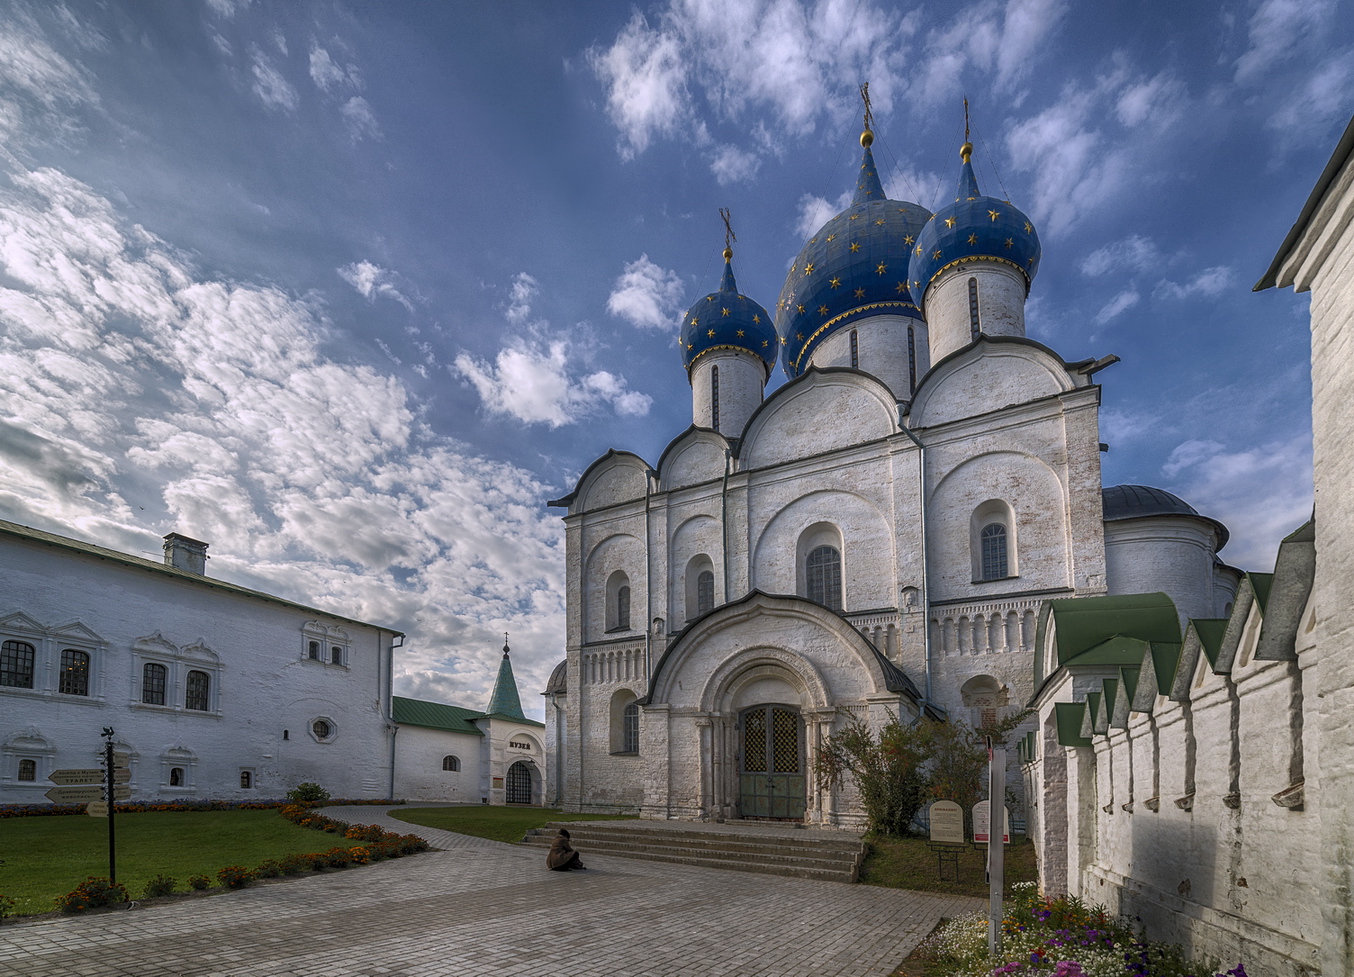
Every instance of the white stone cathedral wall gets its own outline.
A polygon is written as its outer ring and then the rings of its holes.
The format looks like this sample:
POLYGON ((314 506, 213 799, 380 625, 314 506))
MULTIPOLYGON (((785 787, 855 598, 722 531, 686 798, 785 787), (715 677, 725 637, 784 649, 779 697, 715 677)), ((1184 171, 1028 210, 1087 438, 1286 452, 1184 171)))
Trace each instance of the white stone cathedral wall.
POLYGON ((910 400, 912 395, 912 374, 909 360, 908 329, 913 329, 913 346, 915 353, 915 379, 920 380, 929 367, 929 344, 925 322, 912 317, 897 315, 874 315, 851 321, 826 338, 813 352, 810 362, 819 368, 852 366, 850 337, 853 330, 857 336, 857 367, 883 381, 900 401, 910 400))
POLYGON ((925 312, 931 339, 931 362, 935 363, 972 342, 972 329, 968 281, 977 280, 980 329, 984 334, 992 336, 1025 336, 1024 310, 1027 294, 1026 278, 1013 267, 1001 263, 977 261, 952 268, 940 275, 927 290, 925 297, 925 312))
POLYGON ((738 438, 748 420, 762 401, 768 376, 763 361, 754 354, 728 349, 707 352, 696 360, 690 374, 693 422, 697 427, 714 428, 727 437, 738 438), (715 366, 719 368, 719 424, 714 424, 711 376, 715 366))
POLYGON ((1214 593, 1214 528, 1199 520, 1176 517, 1159 517, 1114 521, 1105 524, 1105 550, 1108 591, 1112 594, 1165 592, 1172 598, 1184 624, 1191 618, 1204 619, 1221 617, 1227 600, 1219 601, 1214 593))

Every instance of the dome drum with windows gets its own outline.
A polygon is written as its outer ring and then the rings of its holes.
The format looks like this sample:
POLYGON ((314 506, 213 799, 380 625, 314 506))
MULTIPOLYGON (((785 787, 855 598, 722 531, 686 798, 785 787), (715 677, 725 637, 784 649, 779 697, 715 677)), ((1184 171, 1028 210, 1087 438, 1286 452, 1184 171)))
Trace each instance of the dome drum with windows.
POLYGON ((912 250, 910 269, 911 296, 917 305, 923 307, 927 289, 943 273, 951 268, 980 261, 998 262, 1016 269, 1024 278, 1026 295, 1039 266, 1041 247, 1036 230, 1026 215, 1008 201, 981 194, 971 162, 972 144, 966 142, 961 148, 962 167, 955 201, 937 211, 918 235, 912 250))
POLYGON ((867 128, 860 138, 864 153, 851 206, 831 219, 804 245, 791 268, 777 303, 776 320, 785 372, 791 379, 800 375, 807 367, 814 350, 833 333, 868 315, 899 315, 922 319, 922 315, 909 290, 908 258, 931 212, 917 203, 887 199, 878 175, 871 149, 874 134, 867 128))
POLYGON ((727 247, 724 251, 725 267, 719 289, 696 302, 684 316, 681 337, 683 363, 689 374, 696 360, 704 354, 718 350, 731 350, 753 354, 763 362, 768 380, 776 360, 777 338, 770 314, 759 303, 739 293, 732 269, 732 249, 727 247))

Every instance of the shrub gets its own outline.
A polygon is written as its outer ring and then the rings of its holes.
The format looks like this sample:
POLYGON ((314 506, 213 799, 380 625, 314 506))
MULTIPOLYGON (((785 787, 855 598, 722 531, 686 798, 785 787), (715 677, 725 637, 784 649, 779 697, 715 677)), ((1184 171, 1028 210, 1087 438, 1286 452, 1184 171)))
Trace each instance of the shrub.
POLYGON ((815 771, 819 784, 825 788, 834 787, 849 773, 855 782, 872 831, 892 835, 906 835, 914 816, 926 803, 927 779, 921 770, 928 757, 929 733, 924 724, 905 726, 892 719, 880 730, 878 741, 869 727, 857 718, 831 736, 817 754, 815 771))
POLYGON ((232 889, 242 888, 250 884, 256 876, 252 871, 242 866, 227 866, 217 872, 217 876, 222 886, 232 889))
POLYGON ((303 782, 287 792, 286 798, 291 802, 312 804, 324 802, 330 799, 330 793, 316 782, 303 782))
POLYGON ((56 897, 57 908, 64 913, 77 913, 124 903, 128 900, 128 894, 124 886, 102 877, 89 877, 65 896, 56 897))
POLYGON ((347 866, 353 862, 348 848, 340 847, 334 847, 324 853, 327 860, 326 864, 330 867, 337 868, 342 868, 347 866))
POLYGON ((401 853, 405 855, 413 854, 423 852, 430 850, 430 845, 423 839, 417 835, 411 833, 397 837, 401 853))
POLYGON ((16 903, 14 899, 0 895, 0 921, 10 915, 16 903))
POLYGON ((211 887, 211 879, 204 874, 196 874, 189 877, 188 884, 192 889, 200 891, 211 887))
POLYGON ((158 874, 148 881, 144 889, 143 898, 153 898, 167 895, 173 892, 177 884, 176 878, 158 874))
POLYGON ((283 858, 279 864, 282 874, 289 876, 297 875, 304 871, 310 870, 311 866, 309 858, 305 855, 289 854, 283 858))
POLYGON ((277 860, 271 859, 267 859, 259 864, 254 871, 255 876, 259 878, 274 878, 283 874, 283 869, 281 864, 277 860))

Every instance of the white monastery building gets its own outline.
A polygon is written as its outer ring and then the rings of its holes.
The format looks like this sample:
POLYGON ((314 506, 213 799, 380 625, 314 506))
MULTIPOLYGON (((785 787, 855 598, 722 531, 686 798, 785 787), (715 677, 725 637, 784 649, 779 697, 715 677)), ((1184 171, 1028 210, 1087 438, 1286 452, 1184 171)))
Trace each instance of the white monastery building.
POLYGON ((786 818, 827 825, 860 823, 863 812, 849 790, 819 790, 809 772, 819 743, 853 716, 879 727, 890 718, 959 717, 976 726, 1022 708, 1033 694, 1037 614, 1047 599, 1166 590, 1182 615, 1217 617, 1229 612, 1241 574, 1218 561, 1227 530, 1169 493, 1141 486, 1101 486, 1098 373, 1118 357, 1071 362, 1025 335, 1024 309, 1042 255, 1036 228, 1014 204, 980 192, 965 143, 956 197, 934 214, 915 203, 887 199, 876 171, 868 120, 853 201, 802 245, 772 313, 737 289, 729 247, 720 288, 696 302, 683 321, 681 351, 692 389, 692 425, 673 439, 653 465, 630 452, 610 450, 587 469, 571 493, 550 504, 567 508, 567 653, 547 687, 547 802, 582 811, 636 811, 655 819, 786 818), (791 380, 767 397, 764 390, 778 357, 791 380))
POLYGON ((542 805, 545 785, 544 767, 545 745, 543 723, 524 717, 511 664, 509 647, 505 640, 499 672, 485 712, 450 705, 398 696, 392 699, 392 714, 399 728, 396 743, 396 796, 413 800, 467 803, 542 805))
POLYGON ((383 798, 393 795, 394 725, 389 718, 393 651, 402 633, 308 607, 206 576, 207 544, 173 533, 165 537, 163 564, 0 520, 0 557, 6 570, 0 604, 0 803, 45 803, 52 770, 96 766, 104 726, 115 729, 115 748, 130 755, 132 800, 278 798, 299 782, 319 782, 336 797, 383 798))

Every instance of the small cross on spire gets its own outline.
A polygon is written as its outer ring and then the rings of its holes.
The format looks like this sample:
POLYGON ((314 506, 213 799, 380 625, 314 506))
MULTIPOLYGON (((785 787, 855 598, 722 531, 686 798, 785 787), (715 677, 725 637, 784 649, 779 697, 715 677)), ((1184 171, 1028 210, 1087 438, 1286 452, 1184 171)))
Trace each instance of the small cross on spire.
POLYGON ((736 240, 736 236, 732 229, 731 222, 731 213, 729 209, 720 207, 719 212, 725 227, 725 243, 724 256, 728 261, 732 256, 731 244, 736 240))
POLYGON ((873 130, 873 120, 871 103, 868 89, 870 84, 866 82, 860 86, 860 94, 862 98, 864 106, 864 113, 863 117, 864 127, 867 130, 873 130))

